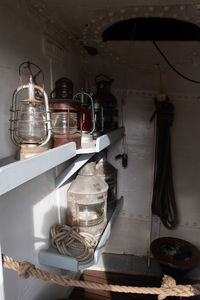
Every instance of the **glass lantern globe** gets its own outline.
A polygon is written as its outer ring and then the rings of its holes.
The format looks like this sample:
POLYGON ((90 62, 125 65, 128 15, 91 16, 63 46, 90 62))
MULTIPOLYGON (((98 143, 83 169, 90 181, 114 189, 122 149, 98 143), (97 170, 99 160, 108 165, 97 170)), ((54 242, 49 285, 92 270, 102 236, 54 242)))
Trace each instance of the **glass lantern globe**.
POLYGON ((15 124, 15 134, 18 140, 21 144, 38 144, 42 143, 45 139, 46 135, 46 122, 44 105, 38 100, 22 100, 21 102, 20 100, 20 105, 17 111, 17 116, 15 124))
POLYGON ((55 99, 50 102, 51 115, 51 121, 53 137, 53 147, 55 147, 71 142, 75 142, 78 150, 81 146, 81 136, 77 131, 77 113, 78 109, 77 104, 70 100, 66 100, 62 102, 61 102, 56 99, 55 99))

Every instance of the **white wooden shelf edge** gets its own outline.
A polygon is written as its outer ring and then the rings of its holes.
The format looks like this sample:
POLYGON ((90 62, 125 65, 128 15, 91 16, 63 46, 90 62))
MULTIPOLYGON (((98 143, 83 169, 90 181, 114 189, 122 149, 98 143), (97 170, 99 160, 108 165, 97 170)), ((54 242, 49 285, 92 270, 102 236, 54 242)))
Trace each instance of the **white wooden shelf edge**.
POLYGON ((45 250, 41 250, 39 254, 39 262, 41 265, 45 265, 55 267, 61 269, 70 270, 75 272, 86 269, 92 266, 93 265, 97 264, 100 257, 107 241, 110 235, 113 224, 116 219, 123 204, 123 197, 121 197, 117 202, 117 204, 114 210, 110 215, 110 217, 108 217, 108 222, 106 227, 103 233, 95 250, 94 256, 94 260, 90 263, 86 265, 79 265, 76 259, 72 257, 62 255, 55 249, 50 246, 49 249, 45 250))
POLYGON ((100 152, 101 151, 123 137, 125 132, 124 127, 121 127, 106 134, 101 136, 102 137, 97 138, 96 143, 96 152, 100 152))
POLYGON ((124 127, 119 127, 121 128, 116 129, 101 136, 96 139, 96 144, 95 148, 86 148, 76 150, 77 154, 94 153, 99 152, 101 151, 115 142, 120 139, 124 136, 124 131, 125 133, 124 127))
POLYGON ((67 160, 77 155, 76 154, 76 144, 73 142, 66 144, 56 148, 51 149, 47 151, 32 157, 22 160, 11 163, 4 166, 0 167, 0 195, 1 195, 19 186, 24 183, 45 172, 67 160))

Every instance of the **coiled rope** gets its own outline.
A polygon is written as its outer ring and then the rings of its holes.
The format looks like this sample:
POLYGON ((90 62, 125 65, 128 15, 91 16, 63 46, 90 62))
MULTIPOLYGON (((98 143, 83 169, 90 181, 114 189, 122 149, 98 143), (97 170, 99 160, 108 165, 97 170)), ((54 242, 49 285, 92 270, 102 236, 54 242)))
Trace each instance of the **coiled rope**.
POLYGON ((98 241, 95 236, 87 232, 78 232, 78 229, 75 227, 71 227, 67 225, 64 225, 59 224, 52 226, 50 231, 51 239, 51 243, 52 247, 56 248, 61 254, 69 256, 76 258, 80 265, 81 264, 87 264, 91 262, 94 258, 94 250, 97 245, 98 241), (70 250, 78 250, 79 254, 75 253, 75 251, 71 252, 70 250))
POLYGON ((200 284, 190 285, 176 285, 176 281, 171 277, 164 275, 162 282, 161 288, 155 287, 141 287, 125 286, 106 284, 90 283, 92 282, 73 280, 67 276, 63 276, 49 273, 49 272, 39 269, 29 262, 18 262, 7 256, 3 254, 2 256, 3 268, 11 269, 18 272, 18 274, 21 278, 25 279, 29 277, 34 277, 42 280, 50 284, 55 284, 68 287, 70 286, 89 289, 102 290, 123 293, 143 294, 147 294, 158 295, 158 299, 160 300, 164 299, 169 296, 188 297, 200 295, 200 284))
POLYGON ((173 124, 174 112, 174 107, 168 97, 163 101, 159 101, 155 97, 155 103, 156 109, 150 121, 152 121, 156 115, 157 116, 156 121, 156 142, 155 161, 154 184, 153 190, 152 209, 153 213, 159 216, 164 226, 169 229, 173 229, 177 225, 178 221, 177 209, 174 192, 173 177, 172 170, 171 153, 170 132, 170 128, 173 124))

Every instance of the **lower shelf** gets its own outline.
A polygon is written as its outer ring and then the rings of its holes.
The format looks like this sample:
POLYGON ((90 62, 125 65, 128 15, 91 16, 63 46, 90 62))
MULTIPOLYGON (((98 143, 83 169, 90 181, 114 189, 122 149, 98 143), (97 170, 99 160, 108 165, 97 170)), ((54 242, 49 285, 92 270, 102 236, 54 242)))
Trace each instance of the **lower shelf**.
POLYGON ((93 265, 97 264, 102 252, 109 237, 111 232, 111 229, 115 220, 118 215, 123 203, 123 197, 121 197, 117 202, 117 204, 114 210, 109 214, 108 215, 108 220, 107 225, 103 233, 100 238, 99 242, 95 250, 94 256, 94 260, 88 264, 84 265, 79 265, 77 260, 74 258, 67 256, 62 255, 55 249, 50 246, 49 249, 45 250, 41 250, 39 254, 39 263, 42 265, 52 266, 61 269, 69 270, 77 272, 77 271, 86 269, 92 266, 93 265))

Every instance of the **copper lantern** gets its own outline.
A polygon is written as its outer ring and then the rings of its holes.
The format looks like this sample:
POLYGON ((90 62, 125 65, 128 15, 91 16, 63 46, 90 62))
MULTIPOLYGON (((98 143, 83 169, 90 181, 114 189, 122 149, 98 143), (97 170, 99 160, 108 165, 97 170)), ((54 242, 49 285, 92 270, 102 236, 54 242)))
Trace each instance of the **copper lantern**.
POLYGON ((77 118, 79 103, 73 100, 73 85, 72 81, 67 78, 63 77, 56 81, 55 88, 51 94, 50 104, 51 114, 51 119, 53 138, 53 147, 56 147, 72 141, 76 143, 77 150, 81 147, 81 135, 77 131, 77 118), (54 92, 55 92, 55 98, 51 98, 54 92))

